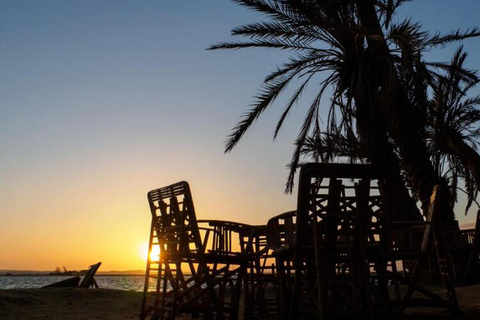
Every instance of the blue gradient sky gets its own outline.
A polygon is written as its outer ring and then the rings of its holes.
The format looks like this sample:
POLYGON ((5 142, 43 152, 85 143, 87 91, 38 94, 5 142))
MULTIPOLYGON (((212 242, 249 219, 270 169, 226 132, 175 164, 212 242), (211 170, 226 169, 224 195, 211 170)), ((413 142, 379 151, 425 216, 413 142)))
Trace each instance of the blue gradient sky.
MULTIPOLYGON (((224 139, 249 104, 264 76, 285 61, 287 55, 271 50, 205 51, 210 44, 231 39, 229 30, 241 24, 258 20, 259 15, 225 0, 177 1, 44 1, 0 0, 0 269, 39 269, 52 270, 57 266, 80 269, 98 261, 104 261, 102 269, 140 269, 144 267, 143 254, 148 237, 149 217, 146 195, 148 190, 182 180, 188 180, 192 186, 198 217, 203 218, 219 218, 264 225, 269 217, 295 207, 295 196, 283 194, 293 143, 309 100, 305 99, 287 121, 279 137, 272 144, 272 134, 285 100, 264 113, 232 153, 223 155, 224 139)), ((429 1, 425 0, 406 4, 403 11, 432 30, 447 31, 455 27, 477 26, 480 1, 429 1)), ((470 67, 480 69, 480 39, 465 41, 470 67)), ((448 61, 455 47, 448 47, 428 54, 431 60, 448 61)), ((473 220, 474 209, 466 219, 460 209, 458 216, 462 222, 473 220)))

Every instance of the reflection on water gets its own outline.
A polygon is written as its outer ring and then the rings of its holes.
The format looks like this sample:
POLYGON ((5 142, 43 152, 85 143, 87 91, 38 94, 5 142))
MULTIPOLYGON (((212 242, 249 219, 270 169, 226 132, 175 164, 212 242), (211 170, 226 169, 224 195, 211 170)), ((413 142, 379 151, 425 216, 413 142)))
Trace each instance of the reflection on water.
MULTIPOLYGON (((69 276, 0 276, 0 289, 37 288, 69 278, 69 276)), ((143 291, 145 278, 144 276, 107 276, 97 275, 95 278, 100 288, 123 290, 143 291)), ((151 279, 149 283, 149 290, 154 291, 156 286, 154 279, 151 279)))

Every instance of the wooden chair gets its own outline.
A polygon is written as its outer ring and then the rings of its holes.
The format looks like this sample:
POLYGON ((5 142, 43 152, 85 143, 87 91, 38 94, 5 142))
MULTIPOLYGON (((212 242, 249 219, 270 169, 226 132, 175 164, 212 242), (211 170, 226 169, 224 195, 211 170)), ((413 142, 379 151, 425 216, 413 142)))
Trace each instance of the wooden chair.
POLYGON ((447 243, 449 246, 449 253, 451 254, 455 269, 456 281, 461 284, 478 283, 480 279, 480 210, 478 210, 476 218, 475 227, 471 229, 458 230, 446 232, 447 243))
POLYGON ((160 248, 159 260, 148 258, 144 295, 140 317, 144 320, 149 314, 153 313, 152 319, 173 319, 181 314, 190 314, 206 318, 227 319, 236 319, 238 316, 241 285, 248 261, 241 252, 233 252, 230 240, 231 233, 235 228, 230 225, 202 229, 203 239, 197 220, 188 182, 180 182, 166 187, 150 191, 148 196, 152 217, 152 222, 150 234, 150 253, 155 245, 160 248), (156 291, 152 294, 148 292, 149 283, 153 278, 156 283, 156 291), (212 248, 206 246, 213 243, 212 248))
POLYGON ((289 319, 306 318, 324 318, 347 317, 362 319, 372 318, 394 312, 398 314, 407 306, 411 306, 417 303, 446 307, 454 311, 458 309, 455 292, 451 278, 452 274, 439 221, 437 191, 433 196, 422 238, 422 243, 417 250, 402 250, 392 239, 392 229, 396 223, 391 221, 390 188, 388 180, 388 170, 384 167, 365 165, 331 164, 307 164, 302 167, 300 175, 293 256, 293 285, 286 287, 290 301, 287 307, 289 319), (427 251, 434 249, 439 268, 443 277, 447 298, 443 299, 417 283, 427 261, 427 251), (403 277, 397 268, 397 264, 405 260, 413 261, 411 277, 403 277), (412 298, 415 291, 424 295, 427 299, 418 300, 412 298))
POLYGON ((480 210, 479 210, 476 217, 475 228, 470 232, 467 235, 468 242, 470 247, 470 251, 468 257, 467 265, 466 266, 465 271, 462 277, 462 283, 467 283, 469 280, 471 278, 478 282, 480 278, 480 210))
POLYGON ((293 252, 295 245, 295 229, 296 211, 288 211, 269 219, 266 228, 266 238, 268 247, 271 251, 271 255, 275 260, 275 269, 277 284, 276 288, 277 302, 277 312, 281 319, 287 319, 288 315, 288 306, 290 302, 290 293, 293 282, 294 269, 293 262, 293 252))
POLYGON ((378 293, 385 294, 386 282, 383 277, 371 282, 372 269, 378 274, 384 274, 387 266, 385 261, 369 262, 366 257, 373 252, 386 252, 388 245, 388 236, 383 225, 390 216, 382 200, 380 189, 388 174, 386 168, 363 165, 331 164, 307 164, 302 167, 300 175, 297 209, 294 253, 293 254, 294 276, 293 286, 290 290, 289 318, 293 319, 300 315, 306 318, 315 318, 336 315, 355 317, 372 312, 371 296, 378 293), (369 283, 376 283, 373 288, 369 283))
POLYGON ((254 226, 242 223, 228 221, 214 220, 198 220, 199 225, 206 225, 206 227, 200 227, 200 229, 205 231, 204 242, 207 248, 213 248, 208 251, 222 254, 236 252, 241 254, 246 264, 243 289, 244 305, 243 311, 245 319, 267 319, 276 316, 271 307, 272 301, 276 304, 276 299, 270 293, 272 285, 276 284, 274 280, 275 275, 270 272, 271 268, 266 264, 269 259, 268 249, 266 245, 265 226, 254 226))
POLYGON ((249 261, 245 280, 244 295, 245 299, 244 308, 244 319, 278 319, 277 298, 277 286, 275 268, 272 255, 267 245, 266 232, 266 225, 256 225, 244 230, 243 237, 244 252, 248 255, 249 261))
MULTIPOLYGON (((441 203, 446 191, 443 186, 437 185, 434 189, 431 196, 428 211, 425 218, 423 235, 419 251, 408 247, 407 249, 396 246, 387 255, 397 261, 414 261, 410 264, 411 272, 405 275, 390 273, 392 279, 398 283, 406 286, 406 290, 402 294, 401 299, 402 307, 423 306, 440 307, 449 309, 453 313, 459 312, 459 307, 454 284, 454 271, 446 244, 445 237, 441 220, 441 203), (433 292, 421 284, 421 280, 422 274, 428 270, 429 263, 438 269, 444 288, 444 297, 433 292), (418 292, 421 296, 414 298, 414 292, 418 292)), ((413 222, 397 221, 392 223, 393 228, 404 227, 411 228, 412 225, 418 225, 420 222, 413 222)))

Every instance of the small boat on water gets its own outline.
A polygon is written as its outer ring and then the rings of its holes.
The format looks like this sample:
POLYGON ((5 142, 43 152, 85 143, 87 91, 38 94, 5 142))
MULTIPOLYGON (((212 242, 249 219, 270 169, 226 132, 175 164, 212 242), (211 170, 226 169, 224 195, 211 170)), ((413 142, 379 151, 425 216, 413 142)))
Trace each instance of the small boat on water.
POLYGON ((94 277, 102 262, 98 262, 98 263, 90 266, 81 283, 80 282, 81 279, 80 276, 77 276, 53 283, 41 288, 52 287, 70 287, 77 288, 75 287, 84 288, 94 287, 98 288, 98 285, 94 277))
POLYGON ((80 276, 76 276, 71 278, 70 278, 57 282, 45 286, 42 288, 53 287, 78 287, 80 282, 80 276))

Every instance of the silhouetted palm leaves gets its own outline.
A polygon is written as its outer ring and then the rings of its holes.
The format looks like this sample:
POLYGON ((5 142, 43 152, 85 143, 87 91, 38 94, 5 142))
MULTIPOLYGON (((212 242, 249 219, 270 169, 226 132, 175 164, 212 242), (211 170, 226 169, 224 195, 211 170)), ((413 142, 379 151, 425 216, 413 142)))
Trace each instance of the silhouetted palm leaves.
MULTIPOLYGON (((321 148, 314 156, 323 161, 328 161, 345 152, 350 159, 367 159, 372 163, 390 165, 398 178, 396 184, 404 186, 402 171, 417 195, 425 204, 439 178, 430 158, 431 154, 427 144, 428 91, 438 85, 444 71, 449 72, 457 68, 452 65, 426 62, 422 56, 423 50, 480 35, 477 28, 463 32, 456 30, 444 35, 438 33, 431 36, 416 23, 406 20, 399 22, 393 20, 397 8, 405 1, 399 0, 234 0, 239 4, 264 14, 268 17, 266 21, 244 25, 233 29, 232 35, 244 37, 245 41, 220 43, 208 49, 237 49, 253 47, 272 48, 291 51, 292 55, 287 62, 266 77, 249 111, 243 115, 226 142, 226 152, 231 151, 253 123, 267 107, 271 106, 293 80, 300 80, 299 85, 288 99, 274 132, 275 138, 286 118, 299 101, 309 84, 318 88, 306 111, 305 117, 295 143, 295 148, 290 165, 291 171, 287 184, 287 192, 293 188, 293 176, 303 154, 316 145, 321 148), (325 126, 320 120, 321 100, 327 87, 331 87, 333 91, 325 126)), ((468 77, 468 71, 461 69, 456 71, 460 76, 468 77)))
MULTIPOLYGON (((463 67, 467 54, 459 47, 452 60, 451 67, 445 76, 439 77, 434 86, 433 96, 429 104, 428 129, 428 140, 433 162, 438 174, 443 176, 450 181, 454 196, 459 177, 463 179, 468 197, 466 212, 477 195, 480 182, 480 156, 476 151, 478 143, 477 139, 480 135, 477 122, 480 121, 480 110, 476 108, 480 105, 480 96, 467 97, 467 92, 480 82, 475 72, 467 70, 463 67)), ((455 195, 452 200, 456 199, 455 195)))

